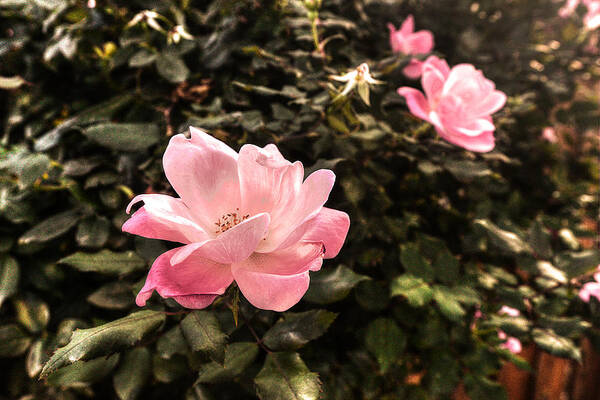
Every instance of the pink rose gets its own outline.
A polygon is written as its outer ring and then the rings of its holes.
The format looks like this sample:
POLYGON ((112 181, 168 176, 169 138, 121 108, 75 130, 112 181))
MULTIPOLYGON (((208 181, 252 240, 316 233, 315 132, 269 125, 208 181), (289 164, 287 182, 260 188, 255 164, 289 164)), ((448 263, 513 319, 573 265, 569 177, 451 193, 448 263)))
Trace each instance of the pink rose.
POLYGON ((459 64, 450 69, 447 63, 435 56, 429 56, 424 65, 421 81, 425 94, 416 89, 408 87, 402 87, 398 89, 398 93, 405 97, 410 111, 414 115, 433 124, 440 136, 449 142, 475 152, 488 152, 494 148, 494 138, 493 133, 495 128, 490 115, 502 108, 506 101, 506 96, 503 92, 496 90, 493 82, 485 78, 482 72, 476 69, 470 64, 459 64))
POLYGON ((498 312, 498 314, 503 315, 507 315, 512 317, 516 317, 520 315, 520 311, 517 309, 505 305, 504 304, 498 312))
POLYGON ((134 197, 127 209, 128 213, 132 205, 143 200, 144 204, 123 226, 123 231, 146 237, 167 240, 185 244, 159 256, 152 266, 144 286, 137 296, 136 303, 143 307, 155 289, 162 297, 172 298, 186 308, 205 308, 234 281, 251 304, 259 308, 278 311, 287 310, 299 301, 309 287, 309 271, 319 271, 323 258, 336 257, 350 228, 347 213, 324 207, 336 178, 332 171, 321 169, 304 179, 304 168, 301 162, 289 163, 272 143, 262 148, 248 144, 242 147, 239 154, 222 142, 196 128, 190 128, 191 140, 180 134, 171 139, 163 158, 165 174, 180 198, 159 194, 147 194, 134 197))
POLYGON ((520 353, 522 350, 522 345, 519 339, 518 339, 514 337, 508 337, 505 332, 500 330, 499 332, 498 330, 498 336, 501 340, 505 340, 505 342, 500 345, 500 347, 506 349, 511 352, 511 353, 516 354, 520 353))
MULTIPOLYGON (((434 46, 434 40, 432 32, 427 30, 421 30, 414 33, 414 19, 412 15, 409 15, 398 30, 391 24, 387 24, 390 31, 390 45, 393 52, 408 55, 413 55, 426 54, 431 52, 434 46)), ((412 59, 408 65, 403 69, 403 73, 410 79, 418 79, 421 75, 423 62, 417 59, 412 59)))

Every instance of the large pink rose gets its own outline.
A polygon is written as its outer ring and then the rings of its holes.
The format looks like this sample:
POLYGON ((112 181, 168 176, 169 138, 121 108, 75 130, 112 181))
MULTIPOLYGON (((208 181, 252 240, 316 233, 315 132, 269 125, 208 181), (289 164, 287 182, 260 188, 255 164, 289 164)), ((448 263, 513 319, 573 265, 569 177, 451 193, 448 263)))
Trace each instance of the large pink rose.
MULTIPOLYGON (((421 30, 414 33, 414 19, 412 15, 409 15, 398 30, 391 24, 387 24, 390 31, 390 45, 393 52, 408 55, 413 55, 426 54, 431 52, 434 46, 434 38, 432 32, 427 30, 421 30)), ((423 62, 417 59, 412 59, 408 65, 403 69, 403 73, 410 79, 417 79, 421 75, 423 62)))
POLYGON ((482 72, 476 69, 470 64, 459 64, 450 69, 447 63, 435 56, 429 56, 424 65, 421 81, 425 94, 416 89, 408 87, 402 87, 398 89, 398 93, 405 97, 409 108, 412 114, 431 123, 442 138, 465 149, 478 152, 488 152, 494 148, 494 138, 493 133, 495 128, 490 115, 502 108, 506 101, 506 96, 503 92, 496 90, 493 82, 485 78, 482 72))
POLYGON ((147 194, 134 197, 127 209, 128 213, 132 205, 143 200, 144 204, 123 226, 123 231, 146 237, 167 240, 185 244, 159 256, 154 263, 135 302, 142 307, 155 289, 162 297, 172 298, 186 308, 205 308, 235 280, 245 298, 258 308, 279 311, 287 310, 301 299, 309 286, 309 271, 320 270, 322 259, 336 257, 343 243, 349 227, 349 218, 346 213, 324 207, 335 180, 333 171, 321 169, 304 179, 304 168, 301 162, 289 163, 272 143, 262 148, 248 144, 243 146, 238 154, 224 143, 198 129, 190 128, 190 140, 181 134, 172 138, 162 158, 165 174, 180 198, 159 194, 147 194))

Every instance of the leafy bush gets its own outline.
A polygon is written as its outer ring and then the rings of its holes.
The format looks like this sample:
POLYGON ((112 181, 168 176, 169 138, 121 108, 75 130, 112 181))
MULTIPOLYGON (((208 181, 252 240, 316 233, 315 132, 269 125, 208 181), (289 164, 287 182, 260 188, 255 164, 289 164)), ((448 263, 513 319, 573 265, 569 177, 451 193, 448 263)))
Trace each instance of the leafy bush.
POLYGON ((580 14, 564 20, 556 15, 561 5, 540 0, 483 1, 323 1, 254 1, 114 1, 1 0, 0 78, 3 131, 0 164, 0 359, 2 395, 12 398, 97 398, 280 399, 446 399, 460 382, 473 400, 505 397, 494 376, 506 360, 527 369, 526 361, 505 349, 498 331, 561 357, 580 360, 579 340, 584 334, 599 346, 600 303, 593 296, 587 305, 576 294, 600 261, 593 244, 598 202, 598 51, 593 34, 581 28, 580 14), (124 234, 125 208, 134 193, 173 193, 163 174, 161 158, 170 137, 191 126, 201 127, 237 150, 243 143, 275 143, 288 160, 302 160, 308 172, 324 167, 334 170, 338 178, 328 205, 351 214, 350 234, 340 255, 312 274, 309 291, 293 310, 282 314, 253 308, 234 287, 207 309, 191 312, 155 295, 144 310, 133 303, 153 260, 174 244, 124 234), (410 115, 396 88, 419 85, 401 75, 410 58, 391 54, 386 23, 397 25, 411 12, 418 27, 435 33, 435 53, 452 64, 469 61, 510 97, 505 107, 494 116, 496 149, 479 155, 441 140, 430 125, 410 115), (331 80, 366 62, 380 85, 370 86, 368 107, 354 91, 339 97, 344 84, 331 80), (558 133, 558 144, 541 139, 542 129, 553 126, 558 133), (504 305, 521 311, 517 318, 497 312, 504 305), (152 9, 159 15, 137 13, 152 9))

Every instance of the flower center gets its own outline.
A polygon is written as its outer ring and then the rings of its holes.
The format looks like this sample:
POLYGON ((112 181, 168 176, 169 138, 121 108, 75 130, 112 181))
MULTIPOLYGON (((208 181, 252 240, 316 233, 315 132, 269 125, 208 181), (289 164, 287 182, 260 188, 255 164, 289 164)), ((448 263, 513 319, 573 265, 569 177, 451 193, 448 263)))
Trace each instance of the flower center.
POLYGON ((226 231, 242 222, 250 217, 250 214, 242 215, 239 212, 239 208, 236 208, 235 212, 223 214, 218 220, 215 224, 217 228, 215 231, 216 234, 220 234, 226 231))

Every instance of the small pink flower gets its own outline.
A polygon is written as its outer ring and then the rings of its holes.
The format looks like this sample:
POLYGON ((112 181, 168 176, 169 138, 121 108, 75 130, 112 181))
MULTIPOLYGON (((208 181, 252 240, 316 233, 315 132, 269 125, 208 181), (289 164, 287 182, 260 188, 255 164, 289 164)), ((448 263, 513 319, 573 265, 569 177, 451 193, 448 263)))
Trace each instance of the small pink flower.
POLYGON ((551 143, 557 143, 558 139, 555 131, 554 128, 550 127, 545 127, 542 132, 542 138, 547 141, 551 143))
POLYGON ((185 244, 159 256, 152 266, 144 286, 137 296, 136 303, 143 307, 155 289, 162 297, 172 298, 186 308, 205 308, 234 281, 249 302, 258 308, 279 311, 287 310, 299 301, 309 287, 309 271, 320 270, 323 258, 335 257, 343 244, 349 227, 349 218, 346 213, 324 207, 335 180, 333 171, 321 169, 304 178, 304 169, 301 162, 291 163, 284 158, 273 143, 261 148, 249 144, 242 146, 239 154, 222 142, 196 128, 190 128, 190 140, 180 133, 171 139, 163 158, 165 174, 180 198, 159 194, 137 195, 126 208, 128 213, 133 205, 143 200, 144 204, 123 226, 123 231, 146 237, 167 240, 185 244))
POLYGON ((498 312, 498 314, 503 315, 507 315, 512 317, 516 317, 520 315, 520 311, 517 309, 505 305, 504 304, 498 312))
POLYGON ((475 152, 489 152, 495 147, 493 133, 495 128, 490 115, 502 108, 506 101, 506 96, 503 92, 496 90, 493 82, 485 78, 482 72, 476 69, 470 64, 459 64, 450 69, 447 63, 435 56, 429 56, 424 65, 421 81, 425 94, 416 89, 408 87, 402 87, 398 89, 398 93, 405 97, 410 111, 414 115, 433 124, 440 136, 449 142, 475 152))
MULTIPOLYGON (((409 15, 398 30, 391 24, 387 24, 390 31, 390 45, 393 52, 408 55, 417 55, 430 53, 434 46, 434 40, 432 32, 427 30, 421 30, 414 33, 414 19, 412 15, 409 15)), ((417 59, 412 59, 408 65, 403 69, 403 73, 410 79, 418 79, 421 75, 423 62, 417 59)))
POLYGON ((508 337, 505 332, 500 330, 499 332, 498 330, 498 337, 502 340, 506 340, 504 343, 500 344, 500 347, 506 349, 511 352, 511 353, 516 354, 520 353, 522 350, 522 345, 519 339, 518 339, 514 337, 508 337))

